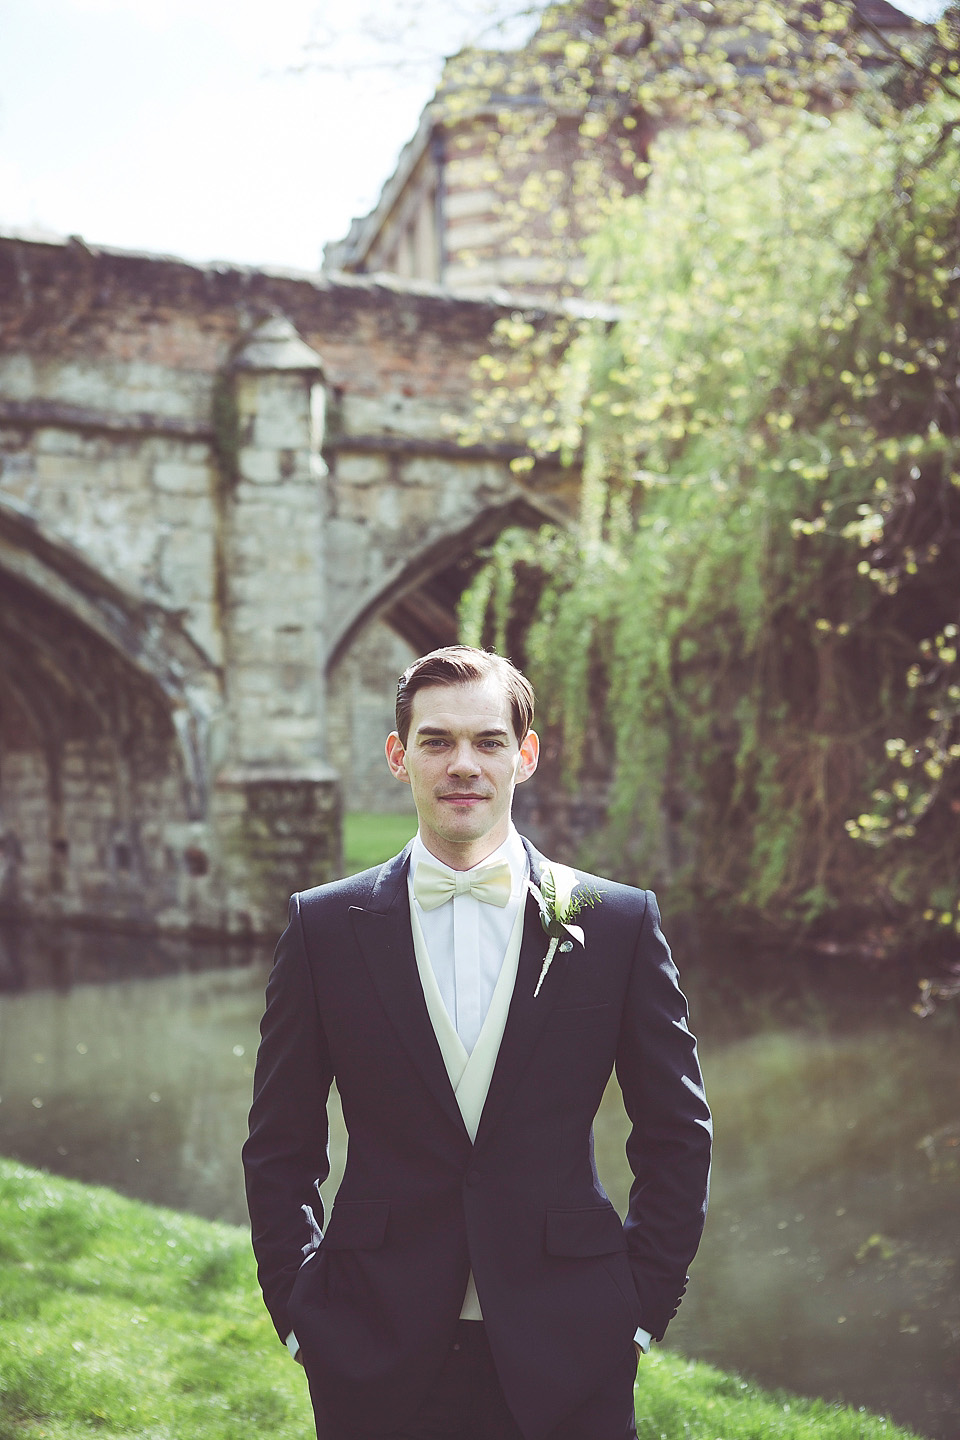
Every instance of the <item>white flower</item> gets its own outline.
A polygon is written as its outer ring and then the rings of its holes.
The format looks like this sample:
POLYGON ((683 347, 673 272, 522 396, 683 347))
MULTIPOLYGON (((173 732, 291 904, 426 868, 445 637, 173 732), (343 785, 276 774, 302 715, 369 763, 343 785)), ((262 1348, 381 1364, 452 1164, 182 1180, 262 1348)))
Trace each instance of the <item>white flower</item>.
POLYGON ((539 889, 531 880, 527 885, 539 905, 542 927, 551 939, 534 993, 536 999, 546 977, 558 947, 564 950, 572 949, 572 940, 584 947, 584 935, 582 927, 568 923, 585 906, 594 906, 600 899, 598 892, 583 888, 577 893, 578 881, 575 871, 569 867, 551 862, 542 867, 539 889))
POLYGON ((551 906, 554 917, 562 923, 569 917, 572 909, 573 894, 577 884, 577 878, 574 869, 560 864, 552 863, 542 868, 541 889, 547 901, 551 906))

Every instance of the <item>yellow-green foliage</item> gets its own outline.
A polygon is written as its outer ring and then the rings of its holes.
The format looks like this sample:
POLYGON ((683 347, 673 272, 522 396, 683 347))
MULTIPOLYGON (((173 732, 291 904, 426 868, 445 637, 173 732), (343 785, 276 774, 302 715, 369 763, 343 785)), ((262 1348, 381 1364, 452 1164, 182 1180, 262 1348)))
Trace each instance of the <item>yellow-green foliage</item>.
POLYGON ((608 835, 593 848, 626 878, 668 882, 692 904, 783 927, 835 910, 917 926, 960 927, 960 676, 956 640, 960 609, 960 285, 960 156, 955 141, 960 106, 944 97, 880 125, 859 111, 755 117, 749 130, 707 122, 660 137, 646 194, 623 201, 590 248, 594 293, 617 312, 531 335, 515 317, 486 362, 485 420, 525 425, 533 450, 583 458, 583 508, 577 533, 505 538, 463 610, 468 638, 502 639, 509 625, 509 578, 523 571, 528 610, 532 571, 540 567, 540 605, 525 637, 527 661, 576 774, 585 741, 607 732, 612 801, 608 835))

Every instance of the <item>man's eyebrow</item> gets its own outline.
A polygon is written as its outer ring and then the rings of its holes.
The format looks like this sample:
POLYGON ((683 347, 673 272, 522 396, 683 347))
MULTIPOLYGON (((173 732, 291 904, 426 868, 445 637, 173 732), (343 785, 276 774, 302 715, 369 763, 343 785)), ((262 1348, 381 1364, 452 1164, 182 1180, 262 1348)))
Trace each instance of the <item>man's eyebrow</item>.
MULTIPOLYGON (((417 727, 416 732, 417 737, 447 737, 453 732, 447 727, 427 725, 425 724, 417 727)), ((474 733, 479 738, 492 738, 506 736, 510 734, 508 726, 499 726, 487 727, 474 733)))

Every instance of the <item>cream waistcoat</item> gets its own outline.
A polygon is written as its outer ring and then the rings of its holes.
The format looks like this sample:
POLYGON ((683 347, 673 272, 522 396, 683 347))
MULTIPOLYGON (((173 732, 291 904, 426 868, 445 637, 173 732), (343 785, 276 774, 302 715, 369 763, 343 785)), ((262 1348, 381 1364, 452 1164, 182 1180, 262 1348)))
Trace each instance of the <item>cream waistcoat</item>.
MULTIPOLYGON (((417 966, 428 1012, 467 1132, 474 1142, 496 1062, 516 981, 523 931, 525 906, 521 903, 490 1004, 474 1049, 469 1055, 446 1009, 430 960, 415 905, 411 905, 412 930, 417 966)), ((473 1276, 471 1271, 460 1318, 480 1320, 482 1316, 473 1276)))

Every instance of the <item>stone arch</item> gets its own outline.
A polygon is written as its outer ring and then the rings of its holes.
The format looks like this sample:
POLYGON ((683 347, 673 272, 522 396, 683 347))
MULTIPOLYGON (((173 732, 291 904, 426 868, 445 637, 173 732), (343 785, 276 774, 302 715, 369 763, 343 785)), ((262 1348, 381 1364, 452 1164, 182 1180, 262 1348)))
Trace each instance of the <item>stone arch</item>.
MULTIPOLYGON (((222 677, 185 632, 179 618, 159 605, 137 598, 95 570, 75 548, 46 534, 28 513, 6 500, 0 501, 0 582, 14 603, 3 607, 8 621, 33 605, 60 615, 63 623, 101 644, 117 663, 130 671, 168 714, 177 739, 192 809, 204 808, 207 788, 206 751, 210 718, 218 703, 222 677)), ((78 676, 78 691, 90 683, 78 676)))
POLYGON ((400 633, 409 633, 411 643, 422 653, 436 645, 449 643, 456 637, 449 627, 456 622, 451 612, 443 619, 429 603, 429 598, 420 606, 423 616, 419 626, 411 613, 411 598, 424 591, 435 577, 448 573, 458 564, 489 544, 505 529, 516 526, 536 529, 547 523, 561 523, 555 510, 542 506, 536 499, 515 493, 502 503, 490 506, 476 514, 464 525, 435 537, 421 549, 398 564, 391 573, 384 577, 374 593, 359 598, 352 616, 333 640, 327 658, 328 673, 336 667, 364 629, 374 620, 383 619, 400 633), (432 608, 436 617, 436 633, 431 637, 429 615, 432 608))
POLYGON ((392 726, 393 688, 397 676, 413 657, 457 639, 456 607, 461 593, 479 566, 478 553, 505 529, 518 525, 535 530, 545 523, 558 523, 557 513, 516 494, 502 504, 486 508, 460 528, 431 541, 387 578, 375 595, 367 596, 333 647, 328 663, 328 741, 330 756, 340 774, 346 809, 413 812, 409 790, 391 779, 381 756, 383 739, 392 726))
POLYGON ((201 818, 207 806, 208 728, 220 682, 174 616, 129 594, 99 574, 74 549, 50 538, 22 509, 0 501, 0 829, 0 908, 12 914, 98 914, 99 918, 136 919, 163 895, 164 848, 158 841, 161 814, 178 817, 185 826, 201 818))

